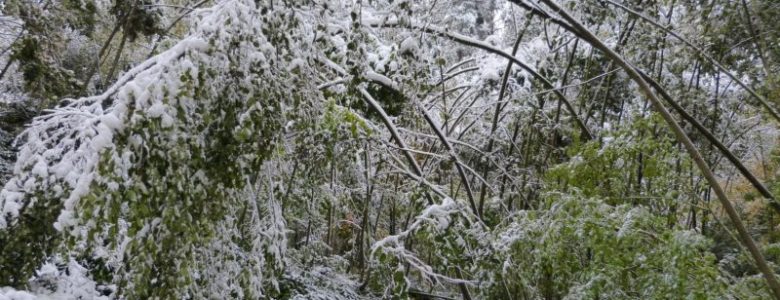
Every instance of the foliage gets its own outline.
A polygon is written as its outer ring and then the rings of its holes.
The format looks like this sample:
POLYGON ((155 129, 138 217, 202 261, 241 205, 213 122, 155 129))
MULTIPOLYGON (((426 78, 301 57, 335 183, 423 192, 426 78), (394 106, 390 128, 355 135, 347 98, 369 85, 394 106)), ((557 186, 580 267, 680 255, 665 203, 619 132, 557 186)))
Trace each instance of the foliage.
MULTIPOLYGON (((5 17, 0 18, 0 101, 24 100, 0 106, 3 160, 15 160, 0 195, 0 296, 102 299, 168 298, 305 299, 421 298, 520 299, 767 299, 771 292, 715 200, 711 189, 680 142, 615 60, 598 52, 558 11, 539 1, 432 1, 115 0, 1 1, 5 17)), ((755 99, 778 94, 776 3, 748 1, 556 1, 626 61, 657 82, 686 134, 714 172, 773 269, 780 261, 777 213, 744 177, 753 173, 774 195, 779 191, 776 123, 755 99), (730 161, 712 142, 718 140, 734 155, 730 161), (748 170, 734 168, 736 157, 748 170), (707 131, 691 126, 695 118, 707 131)))
POLYGON ((506 252, 502 269, 509 293, 533 298, 560 299, 655 299, 672 298, 711 299, 723 295, 727 286, 721 277, 713 255, 707 252, 710 242, 707 238, 691 231, 676 228, 668 229, 666 219, 650 213, 647 209, 626 204, 612 206, 597 198, 590 198, 577 193, 571 195, 551 193, 547 196, 549 208, 538 212, 522 212, 513 217, 500 236, 506 252))

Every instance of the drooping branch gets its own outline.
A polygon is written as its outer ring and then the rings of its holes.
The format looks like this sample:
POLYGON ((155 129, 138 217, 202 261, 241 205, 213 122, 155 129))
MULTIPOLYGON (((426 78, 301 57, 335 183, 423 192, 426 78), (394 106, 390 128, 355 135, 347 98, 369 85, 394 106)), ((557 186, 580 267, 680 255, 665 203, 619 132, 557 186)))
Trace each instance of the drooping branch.
MULTIPOLYGON (((769 205, 780 214, 780 202, 772 194, 748 168, 744 165, 740 159, 729 150, 729 147, 726 146, 695 118, 691 115, 671 97, 669 93, 655 80, 639 69, 635 68, 642 76, 665 101, 685 120, 693 125, 696 130, 700 133, 727 158, 761 195, 770 200, 769 205)), ((548 20, 556 20, 554 23, 571 32, 579 36, 578 30, 550 15, 545 12, 532 7, 525 3, 514 0, 509 1, 525 8, 531 8, 534 15, 539 16, 548 20)), ((654 25, 664 27, 659 24, 654 25)))
POLYGON ((422 105, 418 105, 418 107, 426 121, 433 130, 439 139, 448 151, 451 160, 455 161, 455 166, 466 191, 470 206, 474 214, 481 220, 482 216, 481 212, 476 205, 473 191, 469 180, 465 172, 463 164, 458 157, 453 146, 448 141, 447 137, 442 132, 439 127, 429 115, 422 105))
POLYGON ((728 198, 720 184, 701 154, 688 136, 659 99, 653 92, 649 84, 640 73, 636 71, 635 67, 606 45, 565 10, 550 0, 538 0, 557 13, 578 31, 575 34, 602 52, 624 70, 639 87, 652 104, 654 108, 662 117, 672 130, 676 138, 685 148, 715 193, 748 250, 755 261, 757 267, 762 273, 768 285, 773 292, 776 299, 780 300, 780 286, 773 271, 768 264, 755 242, 750 235, 736 210, 728 198))
MULTIPOLYGON (((421 178, 424 176, 421 168, 410 151, 406 150, 409 148, 401 137, 395 125, 381 106, 364 88, 358 88, 358 89, 367 105, 378 114, 398 146, 404 150, 401 150, 412 169, 415 175, 421 178)), ((338 73, 341 76, 346 76, 349 74, 344 69, 334 62, 324 57, 319 59, 321 63, 338 73)), ((427 199, 429 205, 433 204, 433 200, 428 195, 427 199)))
POLYGON ((473 191, 469 180, 466 174, 465 165, 459 158, 455 149, 449 141, 446 135, 441 130, 439 125, 435 122, 422 104, 420 104, 418 100, 404 93, 398 85, 389 78, 374 72, 367 72, 365 75, 366 78, 380 84, 397 92, 415 103, 426 121, 441 142, 447 150, 449 158, 453 161, 462 183, 466 191, 470 207, 472 211, 481 222, 482 220, 481 210, 477 208, 473 191))
POLYGON ((755 188, 760 193, 766 198, 770 200, 769 204, 776 212, 780 213, 780 204, 772 194, 758 179, 754 174, 752 174, 736 155, 731 152, 727 146, 726 146, 695 118, 686 111, 683 107, 679 105, 659 83, 643 72, 638 69, 636 69, 642 76, 669 105, 686 121, 690 123, 714 146, 722 153, 755 188))

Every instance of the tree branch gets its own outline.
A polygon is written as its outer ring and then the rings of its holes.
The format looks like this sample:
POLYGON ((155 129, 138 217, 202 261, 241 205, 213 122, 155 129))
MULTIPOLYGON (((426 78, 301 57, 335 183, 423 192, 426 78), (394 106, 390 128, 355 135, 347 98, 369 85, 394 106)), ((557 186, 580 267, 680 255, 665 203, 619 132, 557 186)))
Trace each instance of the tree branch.
POLYGON ((652 91, 650 86, 641 74, 629 63, 605 44, 556 3, 550 0, 539 0, 566 20, 578 31, 578 35, 594 47, 600 50, 610 59, 623 68, 649 100, 654 108, 671 128, 676 138, 685 148, 717 196, 743 242, 748 249, 755 262, 758 269, 762 272, 767 283, 776 299, 780 300, 780 285, 761 252, 750 235, 736 210, 728 198, 714 174, 698 150, 688 136, 674 119, 660 100, 652 91))

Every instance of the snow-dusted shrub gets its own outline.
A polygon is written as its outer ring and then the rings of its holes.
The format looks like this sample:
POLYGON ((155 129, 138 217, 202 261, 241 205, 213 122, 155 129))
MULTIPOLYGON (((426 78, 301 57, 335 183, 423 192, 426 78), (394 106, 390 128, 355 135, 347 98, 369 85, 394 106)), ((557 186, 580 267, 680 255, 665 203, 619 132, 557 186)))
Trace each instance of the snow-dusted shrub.
POLYGON ((621 205, 615 206, 607 204, 602 199, 585 197, 576 194, 570 195, 550 193, 546 195, 548 205, 543 211, 526 211, 516 214, 500 231, 496 246, 504 260, 501 272, 506 286, 497 285, 493 288, 500 293, 505 289, 516 295, 525 295, 531 298, 594 299, 657 299, 672 298, 711 299, 724 295, 728 284, 720 274, 714 255, 707 251, 711 241, 705 237, 692 231, 668 227, 666 219, 650 213, 647 209, 640 206, 621 205))

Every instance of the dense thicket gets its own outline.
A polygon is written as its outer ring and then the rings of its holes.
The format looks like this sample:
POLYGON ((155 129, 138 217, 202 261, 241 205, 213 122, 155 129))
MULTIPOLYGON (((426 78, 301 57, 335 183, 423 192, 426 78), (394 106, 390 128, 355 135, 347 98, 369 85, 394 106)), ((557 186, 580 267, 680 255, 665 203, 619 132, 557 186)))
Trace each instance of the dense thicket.
POLYGON ((775 278, 780 265, 780 186, 777 129, 780 88, 780 6, 772 1, 611 1, 437 1, 383 0, 366 1, 194 0, 10 0, 2 2, 0 74, 0 184, 0 299, 54 298, 263 299, 461 298, 466 299, 780 299, 780 286, 775 278))

